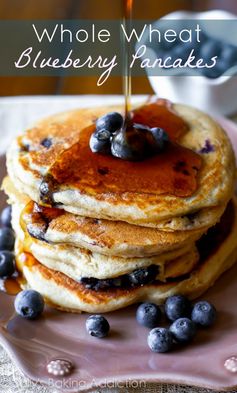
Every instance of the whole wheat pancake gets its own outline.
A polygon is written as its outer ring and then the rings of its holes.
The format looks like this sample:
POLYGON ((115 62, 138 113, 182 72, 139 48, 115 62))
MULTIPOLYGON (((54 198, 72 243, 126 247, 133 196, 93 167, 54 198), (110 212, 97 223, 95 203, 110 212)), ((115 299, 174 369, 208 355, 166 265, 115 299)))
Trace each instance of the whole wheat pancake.
MULTIPOLYGON (((151 284, 130 288, 112 288, 105 291, 97 291, 86 288, 82 283, 79 283, 60 272, 56 272, 42 265, 30 254, 18 253, 18 264, 26 279, 25 287, 31 287, 38 291, 49 301, 59 308, 67 311, 106 312, 118 309, 139 301, 150 301, 160 304, 169 296, 179 293, 183 294, 193 299, 199 296, 212 286, 221 274, 228 269, 236 262, 237 256, 237 207, 235 202, 234 207, 234 211, 230 210, 228 213, 230 219, 234 212, 233 222, 229 228, 225 228, 228 221, 224 221, 220 224, 219 231, 223 230, 227 233, 216 233, 214 238, 217 242, 219 235, 220 243, 212 245, 211 250, 208 251, 204 241, 203 249, 200 249, 202 257, 198 265, 187 277, 183 277, 171 282, 163 283, 156 281, 151 284)), ((206 239, 207 246, 212 237, 206 239)))
POLYGON ((84 248, 80 248, 65 244, 51 244, 41 240, 36 239, 29 235, 25 228, 20 225, 21 210, 15 202, 12 206, 12 225, 15 232, 18 243, 20 243, 22 248, 30 253, 41 263, 47 267, 61 272, 75 280, 78 281, 83 277, 92 277, 100 279, 107 279, 116 277, 133 272, 138 269, 156 265, 158 267, 157 276, 161 281, 165 281, 167 277, 173 277, 185 274, 193 268, 199 259, 198 253, 194 243, 190 243, 183 247, 154 256, 132 257, 128 258, 108 256, 103 254, 96 253, 84 248))
MULTIPOLYGON (((124 221, 133 224, 162 228, 166 230, 189 230, 199 227, 207 227, 215 224, 222 213, 223 209, 233 193, 235 173, 235 157, 229 140, 222 128, 212 119, 207 115, 193 108, 182 105, 174 105, 173 109, 189 125, 189 131, 179 140, 179 144, 200 154, 202 158, 202 165, 197 178, 198 186, 195 192, 190 196, 182 197, 162 193, 157 189, 148 191, 144 190, 133 192, 116 188, 116 181, 110 188, 106 182, 106 177, 103 170, 95 185, 95 175, 92 163, 94 153, 90 153, 89 159, 82 162, 67 162, 66 175, 70 167, 77 166, 86 175, 76 187, 68 181, 61 184, 51 193, 55 205, 69 212, 87 217, 124 221), (192 221, 187 218, 192 213, 192 221)), ((14 141, 8 152, 7 162, 9 175, 19 190, 26 194, 34 201, 39 201, 41 181, 63 155, 70 157, 70 150, 75 144, 79 144, 83 129, 90 124, 99 116, 113 110, 122 111, 119 107, 88 108, 56 115, 38 123, 35 127, 29 130, 21 137, 14 141), (45 146, 46 139, 51 141, 45 146)), ((127 173, 126 171, 115 174, 122 184, 127 173)), ((138 174, 140 164, 136 165, 138 174)), ((109 157, 109 161, 118 159, 109 157)), ((127 162, 128 168, 131 163, 127 162)))
POLYGON ((129 258, 111 257, 96 253, 83 249, 54 245, 53 246, 34 239, 31 243, 29 249, 33 256, 42 264, 51 269, 61 272, 75 280, 78 281, 83 277, 91 277, 101 279, 107 279, 116 277, 133 272, 138 269, 147 267, 155 264, 159 268, 157 278, 164 282, 166 278, 180 276, 190 271, 196 264, 199 258, 198 252, 194 244, 188 247, 164 253, 158 256, 138 258, 129 258))
POLYGON ((207 229, 184 231, 169 232, 156 229, 132 225, 125 222, 99 219, 95 219, 77 216, 59 209, 45 209, 35 205, 28 197, 23 194, 18 192, 9 178, 4 178, 3 187, 9 198, 9 202, 13 205, 13 216, 16 223, 21 219, 21 223, 30 234, 37 236, 53 245, 58 245, 78 247, 89 250, 94 253, 127 258, 157 256, 164 252, 190 247, 207 229), (47 222, 45 222, 44 211, 46 216, 47 222))

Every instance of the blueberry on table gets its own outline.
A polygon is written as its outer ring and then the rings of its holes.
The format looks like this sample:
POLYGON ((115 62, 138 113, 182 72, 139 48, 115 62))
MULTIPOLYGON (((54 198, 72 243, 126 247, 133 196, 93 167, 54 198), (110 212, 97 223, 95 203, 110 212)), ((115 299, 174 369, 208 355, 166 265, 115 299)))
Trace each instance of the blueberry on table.
POLYGON ((111 147, 110 142, 110 137, 111 135, 109 131, 104 129, 100 129, 102 130, 96 131, 91 135, 89 144, 90 146, 91 151, 94 153, 98 153, 109 154, 110 152, 111 147))
POLYGON ((9 277, 13 275, 15 271, 15 257, 13 252, 9 251, 0 251, 0 277, 2 278, 9 277))
POLYGON ((169 329, 176 341, 182 343, 187 343, 191 341, 194 337, 196 333, 196 326, 194 322, 188 318, 180 318, 175 321, 172 324, 169 329))
POLYGON ((161 319, 162 314, 160 308, 156 304, 150 303, 142 303, 137 309, 136 315, 136 319, 139 324, 146 327, 151 328, 152 328, 156 327, 159 323, 161 319))
POLYGON ((99 338, 103 338, 107 336, 109 332, 110 328, 110 326, 106 318, 101 315, 91 315, 86 321, 86 329, 88 333, 92 336, 99 338))
POLYGON ((190 317, 191 313, 191 309, 192 309, 190 301, 184 296, 182 295, 173 295, 175 296, 171 296, 166 300, 165 305, 165 313, 166 315, 169 320, 174 321, 179 318, 184 317, 190 317))
POLYGON ((16 312, 22 317, 27 319, 31 319, 31 320, 35 319, 41 315, 44 309, 44 300, 41 294, 38 292, 34 290, 30 289, 31 290, 24 290, 19 293, 18 294, 15 299, 14 303, 16 312))
POLYGON ((15 237, 13 230, 9 228, 5 227, 0 229, 0 251, 3 250, 7 250, 11 251, 14 249, 15 237))
POLYGON ((117 131, 122 127, 123 123, 123 118, 121 114, 117 112, 111 112, 97 119, 96 124, 96 130, 98 131, 104 129, 110 132, 111 133, 113 133, 117 131))
POLYGON ((12 209, 11 206, 9 206, 5 207, 2 211, 1 216, 1 223, 4 227, 8 227, 11 228, 12 209))
POLYGON ((147 342, 149 347, 153 352, 164 353, 170 351, 172 347, 173 343, 173 339, 172 335, 168 329, 158 327, 151 330, 148 335, 147 342))
POLYGON ((216 319, 217 313, 215 307, 210 303, 206 301, 199 301, 194 305, 191 316, 192 321, 199 325, 206 327, 212 326, 214 323, 216 319))

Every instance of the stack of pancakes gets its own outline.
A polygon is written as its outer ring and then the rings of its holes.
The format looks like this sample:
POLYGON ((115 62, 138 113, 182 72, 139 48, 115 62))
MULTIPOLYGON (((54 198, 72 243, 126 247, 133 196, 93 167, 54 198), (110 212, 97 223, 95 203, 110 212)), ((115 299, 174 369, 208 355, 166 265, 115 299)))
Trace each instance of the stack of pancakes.
MULTIPOLYGON (((174 104, 172 109, 187 123, 188 131, 179 139, 179 144, 200 154, 202 162, 197 178, 197 186, 192 195, 180 196, 148 190, 141 186, 141 190, 127 191, 120 185, 134 178, 129 179, 129 170, 119 174, 120 178, 106 190, 104 186, 110 167, 96 168, 98 174, 94 176, 94 153, 88 153, 88 160, 76 162, 72 154, 74 145, 80 143, 81 131, 102 115, 115 110, 120 112, 121 108, 98 107, 67 112, 45 119, 16 139, 9 149, 7 156, 8 177, 4 180, 3 187, 13 208, 12 222, 16 235, 16 249, 17 267, 24 278, 21 282, 23 287, 30 287, 40 292, 48 302, 66 311, 105 312, 118 309, 139 301, 151 301, 160 304, 170 295, 181 293, 192 299, 206 291, 224 271, 231 267, 236 260, 237 244, 237 206, 234 198, 235 158, 230 141, 221 127, 210 117, 193 108, 174 104), (61 164, 64 180, 56 186, 52 182, 44 183, 55 163, 61 164), (79 184, 71 184, 68 172, 78 164, 78 172, 82 173, 79 184), (42 203, 42 188, 48 196, 46 205, 42 203), (66 151, 67 160, 61 161, 66 151)), ((107 159, 119 161, 111 157, 107 159)))

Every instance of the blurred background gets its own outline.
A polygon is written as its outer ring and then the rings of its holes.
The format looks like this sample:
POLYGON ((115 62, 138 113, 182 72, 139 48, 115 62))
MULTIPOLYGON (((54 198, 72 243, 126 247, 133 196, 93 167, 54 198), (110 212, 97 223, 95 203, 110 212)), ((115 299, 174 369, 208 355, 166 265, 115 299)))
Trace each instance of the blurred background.
MULTIPOLYGON (((32 19, 115 19, 122 17, 122 0, 42 0, 38 1, 34 0, 0 0, 0 19, 4 20, 13 19, 17 20, 32 19)), ((0 77, 0 96, 59 94, 122 94, 122 81, 121 77, 110 77, 107 82, 100 87, 96 86, 97 77, 0 77)), ((180 10, 203 11, 214 9, 223 9, 237 14, 237 0, 140 0, 134 0, 133 17, 137 19, 149 19, 154 20, 170 12, 180 10)), ((137 77, 133 79, 133 94, 151 94, 152 90, 147 78, 144 73, 144 77, 137 77)))

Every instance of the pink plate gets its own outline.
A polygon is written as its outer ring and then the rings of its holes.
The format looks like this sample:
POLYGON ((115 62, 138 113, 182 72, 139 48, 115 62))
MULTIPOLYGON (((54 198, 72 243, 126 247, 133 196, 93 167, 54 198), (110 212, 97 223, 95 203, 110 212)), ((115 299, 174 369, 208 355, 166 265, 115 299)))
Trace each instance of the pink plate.
MULTIPOLYGON (((205 294, 205 298, 214 303, 219 311, 218 320, 214 328, 199 331, 197 338, 192 345, 178 349, 168 354, 156 354, 151 352, 147 346, 146 342, 148 330, 137 325, 135 318, 135 306, 106 315, 111 325, 111 333, 109 337, 102 340, 90 337, 85 330, 86 314, 78 315, 59 312, 48 307, 42 318, 36 321, 26 321, 15 315, 13 303, 14 298, 0 291, 0 341, 11 357, 25 374, 33 380, 57 387, 68 392, 73 392, 98 387, 120 386, 124 384, 135 386, 140 381, 142 387, 147 382, 158 382, 177 383, 200 386, 219 390, 229 390, 237 386, 237 308, 236 304, 237 286, 237 265, 220 279, 212 289, 205 294), (64 369, 65 376, 58 375, 64 369), (62 362, 51 362, 61 358, 62 362)), ((220 122, 228 132, 237 153, 237 128, 235 124, 221 117, 220 122)), ((1 205, 6 202, 2 194, 1 205)))

